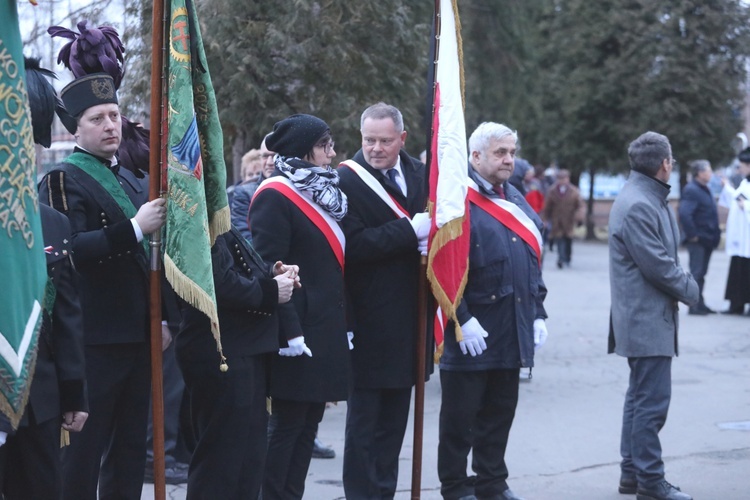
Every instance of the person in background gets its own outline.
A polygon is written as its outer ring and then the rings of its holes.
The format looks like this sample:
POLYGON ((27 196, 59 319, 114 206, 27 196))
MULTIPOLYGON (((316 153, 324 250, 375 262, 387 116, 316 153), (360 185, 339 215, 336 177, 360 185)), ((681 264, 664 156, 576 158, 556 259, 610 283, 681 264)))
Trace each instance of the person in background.
POLYGON ((750 300, 750 201, 750 147, 738 154, 739 165, 738 172, 742 180, 736 189, 731 183, 726 181, 718 202, 729 210, 726 226, 726 252, 731 258, 725 294, 725 299, 730 301, 729 308, 723 313, 735 315, 743 315, 746 305, 750 300))
POLYGON ((231 211, 231 221, 250 242, 252 237, 247 222, 247 215, 251 199, 261 179, 261 173, 263 166, 263 161, 261 157, 261 151, 257 149, 251 149, 242 157, 241 178, 241 182, 234 186, 230 203, 231 211))
POLYGON ((629 384, 624 403, 620 448, 621 455, 619 493, 637 495, 638 500, 689 500, 693 499, 666 480, 659 433, 666 421, 671 398, 671 359, 678 354, 678 301, 693 306, 699 302, 699 288, 692 276, 681 267, 678 255, 679 231, 675 215, 666 200, 671 188, 668 183, 674 164, 670 142, 664 135, 647 131, 631 143, 628 149, 631 173, 612 206, 609 221, 609 233, 611 306, 608 351, 627 358, 630 371, 629 384))
POLYGON ((351 372, 344 285, 344 261, 345 239, 339 224, 347 212, 347 198, 339 188, 339 175, 330 165, 336 154, 330 129, 324 121, 311 115, 297 114, 275 123, 273 132, 265 139, 266 147, 276 152, 274 174, 263 182, 254 195, 248 216, 254 247, 266 262, 282 261, 299 266, 303 287, 292 296, 293 317, 282 331, 285 337, 278 355, 272 358, 270 387, 272 404, 268 433, 268 447, 262 493, 264 500, 302 498, 317 431, 327 402, 347 400, 351 372))
POLYGON ((523 180, 524 191, 525 193, 524 197, 536 214, 540 214, 544 206, 544 194, 542 190, 541 182, 536 177, 535 169, 528 169, 525 174, 523 180))
POLYGON ((700 298, 698 304, 689 308, 689 315, 706 315, 716 312, 705 305, 703 294, 704 282, 712 252, 719 244, 721 237, 716 203, 708 187, 713 174, 711 164, 706 160, 694 160, 689 163, 690 172, 693 180, 685 186, 682 192, 678 212, 683 234, 683 242, 688 250, 690 272, 699 286, 700 298))
POLYGON ((557 180, 550 188, 546 195, 542 214, 544 219, 550 226, 550 239, 555 241, 558 256, 557 267, 561 269, 565 266, 570 266, 572 250, 572 239, 576 225, 583 222, 583 213, 584 205, 578 188, 570 183, 570 172, 565 169, 559 169, 556 175, 557 180))
POLYGON ((533 367, 534 351, 543 345, 547 337, 544 303, 547 291, 541 276, 541 221, 518 190, 510 182, 518 135, 505 125, 487 122, 478 126, 469 139, 470 246, 468 280, 462 299, 457 308, 460 331, 452 321, 445 332, 444 353, 440 360, 442 396, 439 424, 438 471, 443 499, 476 499, 521 500, 507 485, 508 469, 505 460, 505 452, 518 401, 520 367, 533 367), (467 476, 467 457, 471 450, 473 476, 467 476))
POLYGON ((525 188, 524 181, 529 171, 534 172, 534 167, 526 160, 520 157, 514 157, 514 169, 508 181, 520 192, 523 197, 528 193, 525 188))
POLYGON ((399 458, 408 420, 412 387, 415 383, 418 279, 421 251, 426 252, 430 218, 424 211, 426 206, 425 166, 403 149, 407 135, 401 113, 396 107, 381 102, 368 107, 361 116, 362 147, 353 157, 340 164, 341 188, 349 198, 349 212, 342 222, 347 239, 346 278, 354 326, 353 387, 348 399, 343 474, 344 489, 347 498, 358 499, 393 498, 397 485, 399 458))

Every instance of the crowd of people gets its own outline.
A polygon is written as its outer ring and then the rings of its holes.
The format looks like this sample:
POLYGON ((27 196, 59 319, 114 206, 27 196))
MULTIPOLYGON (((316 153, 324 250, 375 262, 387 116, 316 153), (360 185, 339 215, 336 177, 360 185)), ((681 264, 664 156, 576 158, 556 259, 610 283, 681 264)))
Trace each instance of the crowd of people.
MULTIPOLYGON (((334 132, 322 118, 298 113, 279 120, 258 147, 243 156, 242 177, 231 192, 232 227, 210 249, 223 351, 232 353, 232 369, 220 371, 209 317, 177 298, 164 279, 162 348, 171 355, 173 418, 181 420, 189 467, 183 469, 175 458, 166 465, 187 481, 188 499, 302 499, 319 423, 329 402, 347 401, 342 480, 347 499, 393 499, 417 366, 417 303, 421 255, 425 255, 432 221, 428 211, 424 163, 406 153, 407 131, 399 108, 379 101, 363 110, 360 121, 361 149, 337 165, 334 132)), ((147 453, 150 380, 148 238, 166 224, 166 199, 148 200, 143 166, 121 158, 124 120, 119 111, 116 78, 95 70, 78 77, 59 93, 77 146, 71 155, 45 175, 39 186, 45 244, 54 250, 46 258, 56 293, 47 313, 27 413, 18 430, 0 428, 0 482, 5 498, 138 499, 152 457, 147 453), (60 428, 72 433, 69 444, 58 452, 60 428)), ((506 125, 485 121, 470 134, 467 159, 470 239, 468 279, 454 321, 447 323, 439 376, 442 389, 437 456, 441 493, 445 499, 521 499, 509 486, 505 453, 518 402, 520 369, 534 367, 534 354, 547 341, 546 287, 541 273, 545 236, 556 243, 559 269, 570 266, 574 228, 583 221, 583 203, 567 169, 556 169, 553 179, 538 179, 532 166, 517 157, 518 134, 506 125), (466 473, 471 452, 473 476, 466 473)), ((659 437, 670 403, 672 358, 678 354, 678 301, 690 305, 689 314, 712 314, 701 295, 709 260, 721 237, 716 202, 706 186, 713 170, 705 159, 690 163, 692 180, 683 192, 678 219, 666 201, 674 161, 668 138, 650 131, 629 144, 630 177, 613 205, 609 223, 611 306, 609 351, 629 359, 630 377, 623 411, 620 492, 645 500, 690 500, 690 496, 666 481, 659 437), (678 246, 687 245, 690 273, 679 264, 678 246)), ((730 314, 743 314, 750 292, 750 147, 739 154, 741 183, 726 182, 719 203, 728 208, 726 247, 732 258, 726 292, 730 314)))

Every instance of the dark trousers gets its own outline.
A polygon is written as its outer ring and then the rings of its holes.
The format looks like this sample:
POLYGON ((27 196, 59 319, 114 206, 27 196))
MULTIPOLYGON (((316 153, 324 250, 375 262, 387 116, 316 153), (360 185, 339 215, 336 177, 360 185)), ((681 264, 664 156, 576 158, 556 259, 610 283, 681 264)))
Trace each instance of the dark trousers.
POLYGON ((710 259, 713 249, 698 242, 688 242, 686 245, 688 251, 690 272, 698 284, 700 292, 700 300, 697 307, 704 307, 703 291, 705 279, 710 259))
POLYGON ((61 418, 54 418, 42 423, 19 427, 14 435, 8 435, 6 444, 0 447, 0 484, 4 500, 49 499, 60 499, 62 481, 61 476, 60 446, 61 418))
POLYGON ((263 500, 290 499, 301 499, 304 493, 305 482, 311 459, 315 436, 325 409, 325 403, 292 401, 275 398, 272 401, 272 411, 268 427, 268 447, 262 493, 263 500))
POLYGON ((146 432, 150 391, 150 358, 148 342, 127 344, 85 345, 86 374, 89 396, 89 416, 81 433, 70 433, 71 444, 63 450, 63 498, 67 500, 95 500, 99 486, 99 499, 126 499, 139 500, 141 496, 146 456, 146 432))
POLYGON ((630 369, 629 386, 626 395, 623 414, 623 424, 621 438, 622 474, 636 477, 639 484, 650 487, 664 478, 664 465, 661 457, 662 451, 658 434, 666 421, 671 397, 671 357, 657 356, 628 358, 630 369))
POLYGON ((572 252, 572 238, 568 237, 560 237, 555 239, 557 247, 558 259, 558 263, 569 264, 571 260, 572 252))
POLYGON ((346 497, 352 499, 393 499, 396 490, 398 475, 398 461, 407 425, 411 398, 411 387, 388 389, 354 389, 347 402, 347 418, 346 425, 343 476, 344 488, 346 497))
POLYGON ((725 299, 730 300, 730 310, 741 314, 744 310, 745 304, 750 303, 750 286, 746 286, 750 278, 750 258, 735 256, 731 257, 725 295, 725 299))
POLYGON ((229 371, 223 372, 219 371, 215 353, 209 350, 214 359, 203 362, 193 357, 186 357, 181 365, 184 372, 187 396, 189 400, 191 428, 196 445, 190 463, 187 496, 189 500, 206 500, 223 499, 232 500, 257 499, 261 488, 265 461, 267 432, 266 387, 267 376, 266 357, 262 355, 232 358, 229 371))
POLYGON ((442 398, 439 422, 438 475, 441 482, 441 493, 445 499, 456 499, 474 494, 479 499, 499 499, 507 488, 508 470, 504 458, 509 435, 518 401, 519 385, 519 369, 506 370, 460 371, 440 371, 442 398), (467 477, 467 459, 470 449, 473 455, 472 466, 475 476, 467 477))
MULTIPOLYGON (((175 467, 178 462, 177 455, 177 446, 180 434, 180 417, 181 403, 183 398, 184 384, 183 377, 176 360, 174 342, 163 352, 163 386, 164 434, 165 468, 175 467)), ((147 431, 147 467, 153 466, 153 431, 152 418, 149 417, 147 431)))

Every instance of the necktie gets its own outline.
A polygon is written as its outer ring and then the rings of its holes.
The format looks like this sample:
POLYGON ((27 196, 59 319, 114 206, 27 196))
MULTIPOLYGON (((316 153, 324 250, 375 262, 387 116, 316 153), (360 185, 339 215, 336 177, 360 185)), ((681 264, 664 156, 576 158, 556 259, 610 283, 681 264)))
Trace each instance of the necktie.
POLYGON ((498 194, 501 199, 506 199, 506 197, 503 189, 501 185, 497 185, 499 186, 493 186, 493 191, 498 194))
POLYGON ((398 176, 398 171, 395 170, 395 168, 392 168, 386 171, 386 175, 396 189, 397 188, 403 195, 403 191, 397 180, 398 176))

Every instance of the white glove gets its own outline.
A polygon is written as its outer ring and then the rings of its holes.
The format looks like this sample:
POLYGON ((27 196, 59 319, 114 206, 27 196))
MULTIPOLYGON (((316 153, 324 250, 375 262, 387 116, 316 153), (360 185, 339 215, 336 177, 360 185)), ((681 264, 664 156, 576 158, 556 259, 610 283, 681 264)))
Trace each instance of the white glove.
POLYGON ((353 342, 354 335, 353 331, 349 331, 348 330, 347 335, 349 350, 353 350, 354 346, 352 340, 353 342))
POLYGON ((7 432, 0 431, 0 447, 4 445, 6 441, 7 437, 7 432))
POLYGON ((428 243, 427 239, 423 239, 425 240, 419 240, 418 245, 418 250, 422 256, 427 256, 428 254, 428 243))
POLYGON ((465 356, 469 352, 473 358, 488 348, 484 339, 488 336, 488 332, 483 328, 476 318, 473 317, 465 323, 460 326, 463 334, 463 340, 459 341, 460 349, 465 356))
POLYGON ((311 351, 306 345, 304 341, 304 336, 301 336, 288 340, 288 347, 279 349, 279 355, 283 356, 294 357, 304 354, 309 355, 307 356, 312 357, 311 351))
POLYGON ((546 326, 545 319, 539 318, 534 320, 533 326, 534 338, 534 344, 536 350, 540 349, 544 344, 548 336, 548 332, 546 326))
POLYGON ((424 212, 421 212, 414 215, 410 221, 411 224, 416 236, 421 243, 423 239, 426 243, 426 241, 429 235, 431 224, 431 219, 428 213, 424 212))

